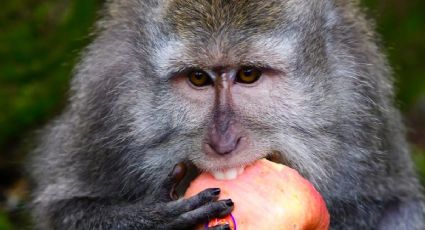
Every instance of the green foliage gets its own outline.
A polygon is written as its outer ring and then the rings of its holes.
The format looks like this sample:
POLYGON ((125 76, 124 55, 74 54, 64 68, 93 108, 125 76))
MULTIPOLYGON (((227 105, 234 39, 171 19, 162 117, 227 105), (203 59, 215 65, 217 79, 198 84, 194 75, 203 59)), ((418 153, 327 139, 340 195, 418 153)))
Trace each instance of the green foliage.
POLYGON ((383 46, 387 48, 387 52, 394 71, 397 82, 396 86, 398 89, 398 96, 402 110, 407 110, 417 102, 419 98, 425 96, 425 66, 423 62, 425 59, 425 20, 423 14, 425 7, 425 1, 417 0, 411 0, 407 1, 401 0, 362 0, 368 6, 371 17, 377 19, 377 30, 382 36, 383 46))
POLYGON ((0 211, 0 229, 3 230, 12 230, 14 229, 12 225, 9 221, 5 213, 4 213, 0 211))
POLYGON ((416 148, 413 150, 416 154, 413 155, 413 157, 417 167, 418 173, 420 177, 422 184, 424 184, 425 186, 425 150, 423 149, 416 148))
POLYGON ((98 1, 90 0, 58 1, 48 0, 16 0, 3 2, 0 17, 0 100, 0 127, 0 149, 5 149, 7 144, 11 144, 21 137, 22 133, 44 122, 63 107, 64 92, 66 92, 72 67, 75 63, 76 57, 79 51, 88 41, 87 36, 95 18, 99 6, 98 1))
MULTIPOLYGON (((19 167, 28 151, 28 144, 32 138, 31 132, 40 127, 63 109, 72 68, 78 60, 78 55, 83 47, 90 41, 88 35, 98 14, 101 0, 7 0, 2 2, 2 6, 0 10, 0 229, 4 230, 21 229, 27 229, 28 223, 26 212, 16 211, 10 213, 1 211, 2 207, 7 204, 3 200, 3 189, 13 186, 18 181, 22 171, 19 167)), ((25 197, 20 197, 24 201, 25 197)))

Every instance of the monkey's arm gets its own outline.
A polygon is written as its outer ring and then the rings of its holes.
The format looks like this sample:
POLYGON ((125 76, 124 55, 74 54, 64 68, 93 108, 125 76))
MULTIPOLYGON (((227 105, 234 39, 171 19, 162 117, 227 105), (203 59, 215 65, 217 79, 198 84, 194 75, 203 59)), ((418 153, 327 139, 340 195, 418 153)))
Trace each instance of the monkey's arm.
POLYGON ((216 201, 218 196, 216 190, 212 189, 208 189, 187 200, 182 199, 173 201, 155 204, 135 203, 129 203, 111 198, 76 198, 58 201, 49 205, 47 213, 50 217, 50 227, 53 229, 145 229, 185 229, 192 228, 198 224, 207 222, 209 217, 226 215, 231 211, 232 207, 227 201, 216 201))
MULTIPOLYGON (((233 202, 230 200, 223 200, 217 201, 220 193, 220 189, 216 188, 207 189, 188 199, 184 199, 174 200, 174 189, 183 177, 185 169, 182 165, 177 165, 164 183, 154 200, 139 199, 139 201, 130 201, 122 198, 112 197, 76 197, 51 201, 46 203, 36 204, 39 213, 42 217, 42 221, 46 221, 48 223, 38 223, 45 229, 66 229, 70 230, 93 229, 159 229, 163 230, 174 229, 193 229, 196 225, 205 223, 211 218, 222 217, 229 214, 233 208, 233 202)), ((213 229, 226 229, 224 225, 213 229)))

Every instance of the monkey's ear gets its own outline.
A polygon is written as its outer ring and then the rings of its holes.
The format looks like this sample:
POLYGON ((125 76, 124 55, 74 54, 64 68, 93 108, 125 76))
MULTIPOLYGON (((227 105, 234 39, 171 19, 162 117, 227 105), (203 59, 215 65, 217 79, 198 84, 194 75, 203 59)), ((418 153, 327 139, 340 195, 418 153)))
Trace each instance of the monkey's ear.
POLYGON ((170 199, 172 200, 176 200, 179 198, 176 189, 178 185, 182 180, 186 174, 187 170, 187 167, 185 163, 179 163, 174 166, 173 170, 169 173, 164 183, 164 185, 162 195, 164 195, 164 199, 169 201, 170 199))

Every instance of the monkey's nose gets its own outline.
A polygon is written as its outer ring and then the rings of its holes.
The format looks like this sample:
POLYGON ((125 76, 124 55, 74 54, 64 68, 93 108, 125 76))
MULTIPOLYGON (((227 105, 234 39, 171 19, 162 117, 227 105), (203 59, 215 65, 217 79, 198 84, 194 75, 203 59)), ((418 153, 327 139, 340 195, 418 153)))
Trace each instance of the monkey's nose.
POLYGON ((242 137, 232 132, 228 132, 223 135, 213 135, 210 140, 208 144, 211 148, 213 150, 218 154, 221 155, 225 155, 229 154, 235 150, 238 146, 242 137))

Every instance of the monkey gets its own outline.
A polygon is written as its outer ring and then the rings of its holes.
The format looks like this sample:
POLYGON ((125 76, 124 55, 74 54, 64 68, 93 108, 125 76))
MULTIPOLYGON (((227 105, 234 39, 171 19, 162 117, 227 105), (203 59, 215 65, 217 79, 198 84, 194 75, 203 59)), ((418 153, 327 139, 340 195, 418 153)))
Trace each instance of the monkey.
MULTIPOLYGON (((220 173, 230 180, 235 169, 242 168, 261 158, 268 158, 293 168, 309 180, 322 195, 331 214, 331 229, 425 229, 425 207, 422 189, 410 157, 401 115, 396 106, 392 73, 371 22, 366 16, 358 1, 346 0, 143 0, 113 0, 106 3, 103 15, 96 26, 92 43, 86 48, 71 80, 69 102, 64 112, 44 129, 31 161, 31 174, 36 185, 33 193, 32 210, 36 227, 40 229, 190 229, 213 218, 228 215, 234 207, 233 200, 219 200, 220 188, 209 188, 189 199, 180 198, 191 179, 201 172, 209 172, 213 175, 220 173)), ((226 224, 210 229, 230 229, 226 224)))

